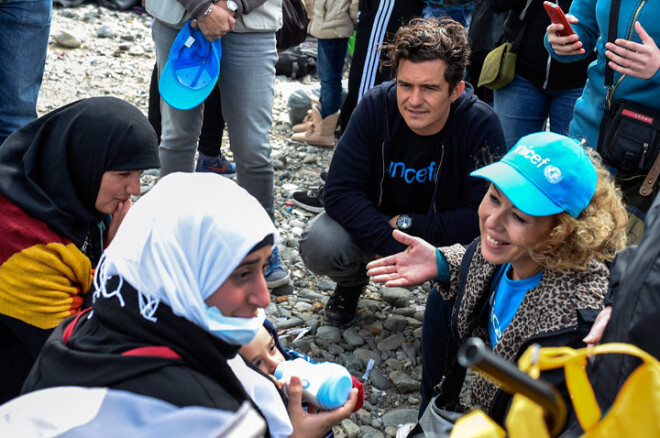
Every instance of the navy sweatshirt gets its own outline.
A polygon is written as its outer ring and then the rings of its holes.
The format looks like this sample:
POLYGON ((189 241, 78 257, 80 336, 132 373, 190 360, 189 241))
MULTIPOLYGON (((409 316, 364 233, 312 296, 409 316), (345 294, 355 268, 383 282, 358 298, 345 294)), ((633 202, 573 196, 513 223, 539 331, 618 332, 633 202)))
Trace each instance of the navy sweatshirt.
MULTIPOLYGON (((372 88, 361 100, 335 150, 326 181, 324 202, 326 213, 345 228, 355 238, 379 255, 386 256, 402 251, 406 247, 392 238, 392 228, 388 223, 390 216, 381 212, 380 207, 383 203, 383 182, 385 167, 394 146, 393 141, 405 126, 405 121, 398 111, 396 93, 396 81, 392 80, 372 88)), ((472 86, 466 82, 465 92, 452 103, 449 117, 443 131, 443 141, 438 146, 440 161, 435 179, 434 196, 425 202, 426 214, 412 214, 413 225, 409 233, 420 237, 437 246, 471 242, 479 233, 477 209, 488 187, 484 180, 469 176, 470 172, 500 158, 506 151, 503 133, 499 120, 491 107, 474 96, 472 86)))

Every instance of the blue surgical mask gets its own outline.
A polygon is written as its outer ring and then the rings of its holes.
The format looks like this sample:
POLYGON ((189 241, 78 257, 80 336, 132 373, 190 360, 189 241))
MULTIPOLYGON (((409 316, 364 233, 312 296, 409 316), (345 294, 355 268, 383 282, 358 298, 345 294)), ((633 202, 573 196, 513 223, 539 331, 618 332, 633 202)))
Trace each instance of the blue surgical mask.
POLYGON ((265 318, 265 313, 262 309, 258 309, 257 315, 253 318, 231 317, 224 316, 216 306, 206 306, 206 310, 208 321, 208 330, 217 337, 230 344, 237 345, 245 345, 251 342, 263 325, 265 318))

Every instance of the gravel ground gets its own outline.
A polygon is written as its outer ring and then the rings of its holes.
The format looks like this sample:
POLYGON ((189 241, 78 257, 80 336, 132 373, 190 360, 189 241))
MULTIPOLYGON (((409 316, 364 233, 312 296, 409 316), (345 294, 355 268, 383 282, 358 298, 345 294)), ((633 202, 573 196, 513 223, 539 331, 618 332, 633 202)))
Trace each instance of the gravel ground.
MULTIPOLYGON (((306 77, 300 82, 277 76, 274 109, 274 121, 271 138, 275 163, 276 219, 281 236, 280 247, 293 279, 292 286, 275 290, 267 314, 277 325, 285 345, 307 354, 318 360, 341 363, 365 384, 365 406, 334 429, 337 437, 366 437, 395 436, 398 425, 415 420, 420 399, 419 390, 421 371, 419 352, 424 305, 429 285, 411 290, 385 288, 370 284, 359 305, 359 319, 353 327, 343 330, 324 325, 321 310, 335 286, 329 278, 316 276, 306 269, 298 254, 298 239, 313 215, 291 205, 290 196, 292 192, 308 186, 320 184, 319 174, 329 163, 331 150, 290 141, 291 132, 286 107, 286 99, 291 92, 299 88, 319 86, 316 78, 306 77)), ((104 95, 116 96, 134 104, 147 114, 149 79, 155 60, 155 52, 150 33, 151 17, 130 12, 118 12, 92 5, 54 10, 49 48, 38 110, 42 114, 70 102, 86 97, 104 95)), ((155 183, 157 172, 145 172, 143 179, 143 194, 155 183)), ((231 158, 230 145, 223 145, 223 150, 231 158)))

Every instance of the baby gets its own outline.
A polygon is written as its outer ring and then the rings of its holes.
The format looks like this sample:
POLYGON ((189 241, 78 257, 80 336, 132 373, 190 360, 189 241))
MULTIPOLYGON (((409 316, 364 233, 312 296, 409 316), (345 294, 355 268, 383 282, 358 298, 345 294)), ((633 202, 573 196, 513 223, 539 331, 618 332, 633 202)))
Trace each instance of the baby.
MULTIPOLYGON (((264 373, 273 377, 275 370, 279 364, 285 361, 301 358, 309 362, 315 363, 312 359, 307 356, 290 349, 283 348, 281 344, 275 326, 266 318, 263 326, 255 337, 249 344, 242 346, 239 352, 244 359, 250 362, 258 368, 264 373)), ((364 402, 364 391, 363 384, 353 376, 351 376, 354 388, 358 388, 358 400, 354 412, 361 408, 364 402)))

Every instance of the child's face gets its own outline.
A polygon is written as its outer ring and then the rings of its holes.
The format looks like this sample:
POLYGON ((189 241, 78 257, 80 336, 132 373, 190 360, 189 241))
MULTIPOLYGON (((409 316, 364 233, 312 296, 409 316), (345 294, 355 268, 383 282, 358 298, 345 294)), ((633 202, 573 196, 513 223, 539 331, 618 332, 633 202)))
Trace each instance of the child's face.
POLYGON ((262 327, 255 338, 248 344, 241 347, 240 352, 242 356, 260 369, 264 373, 272 375, 279 364, 285 361, 284 357, 277 347, 273 338, 266 329, 262 327))

